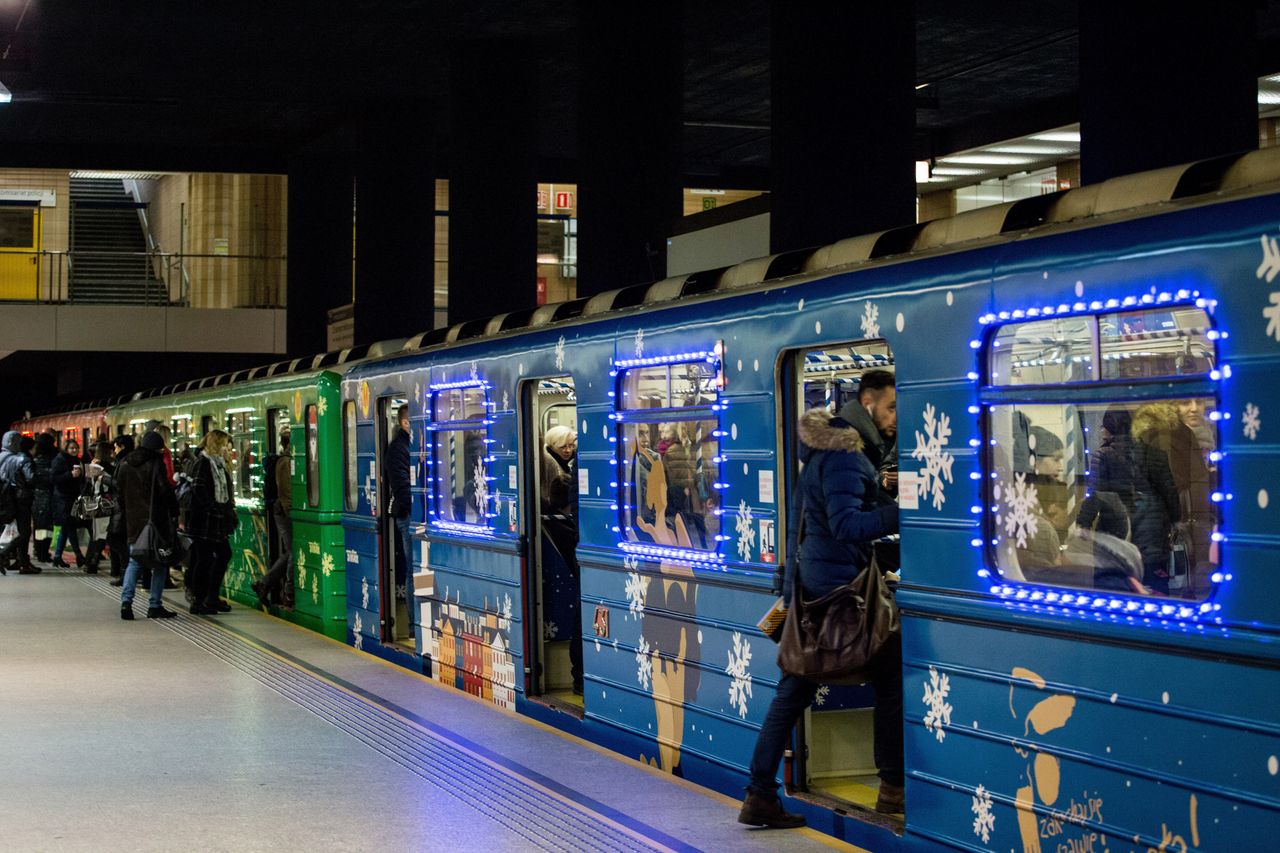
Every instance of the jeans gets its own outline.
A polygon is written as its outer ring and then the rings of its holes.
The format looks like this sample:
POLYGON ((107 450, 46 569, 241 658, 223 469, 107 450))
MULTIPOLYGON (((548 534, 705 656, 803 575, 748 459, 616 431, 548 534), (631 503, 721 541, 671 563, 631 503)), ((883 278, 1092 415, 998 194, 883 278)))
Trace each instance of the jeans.
POLYGON ((61 561, 65 545, 68 541, 76 558, 76 564, 81 565, 84 561, 84 556, 81 552, 79 540, 79 528, 72 519, 60 524, 59 532, 55 542, 53 554, 55 559, 61 561))
POLYGON ((291 568, 292 534, 291 521, 288 513, 278 501, 273 505, 272 519, 278 542, 277 556, 268 573, 264 576, 263 583, 268 593, 287 606, 292 606, 294 597, 291 568))
MULTIPOLYGON (((901 639, 897 633, 881 650, 873 660, 870 668, 871 682, 876 695, 876 705, 873 713, 874 731, 874 756, 880 779, 885 783, 901 787, 904 778, 901 639)), ((819 683, 784 672, 761 729, 751 761, 748 790, 767 797, 776 796, 778 767, 796 723, 811 704, 819 687, 819 683)))
POLYGON ((395 582, 397 586, 406 585, 408 569, 413 559, 412 540, 412 527, 410 517, 394 519, 397 535, 397 558, 395 570, 395 582))
MULTIPOLYGON (((139 575, 144 569, 136 558, 131 556, 125 570, 121 596, 122 607, 127 607, 132 605, 139 575)), ((162 599, 167 569, 163 566, 156 566, 151 569, 151 578, 149 608, 158 608, 162 606, 162 599)))

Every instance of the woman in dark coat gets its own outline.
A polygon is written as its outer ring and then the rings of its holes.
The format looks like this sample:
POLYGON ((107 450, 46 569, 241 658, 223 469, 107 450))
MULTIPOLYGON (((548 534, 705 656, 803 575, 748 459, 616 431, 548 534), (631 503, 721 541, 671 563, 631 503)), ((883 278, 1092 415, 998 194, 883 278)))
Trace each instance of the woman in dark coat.
POLYGON ((32 508, 32 533, 36 560, 45 563, 50 562, 50 547, 52 542, 53 514, 53 487, 51 477, 52 464, 58 453, 55 446, 53 436, 46 432, 35 436, 35 454, 32 460, 34 475, 34 496, 32 508))
POLYGON ((86 562, 79 543, 79 530, 83 525, 81 521, 72 517, 71 510, 76 499, 81 493, 84 482, 78 442, 72 439, 65 442, 64 449, 54 459, 51 466, 51 478, 53 485, 52 522, 60 528, 54 547, 52 565, 60 567, 69 567, 62 559, 66 542, 70 543, 77 567, 83 567, 86 562))
MULTIPOLYGON (((872 541, 899 531, 898 506, 879 501, 876 470, 862 452, 863 440, 851 424, 821 408, 806 412, 799 425, 802 469, 797 486, 806 537, 798 544, 800 581, 805 599, 816 599, 853 580, 871 562, 872 541)), ((757 741, 751 762, 748 794, 738 819, 741 823, 779 827, 803 826, 803 818, 785 813, 777 796, 777 769, 796 722, 813 701, 820 684, 805 678, 783 672, 757 741)), ((902 810, 904 771, 902 714, 901 640, 896 634, 871 663, 871 682, 877 698, 874 713, 874 753, 881 781, 876 811, 894 813, 902 810)), ((789 602, 796 579, 791 570, 784 579, 784 599, 789 602)), ((788 570, 797 563, 789 559, 788 570)))
MULTIPOLYGON (((91 463, 87 466, 86 473, 84 494, 101 502, 105 500, 114 501, 115 495, 114 475, 116 466, 109 443, 104 440, 98 443, 91 463)), ((107 547, 107 537, 109 522, 109 515, 92 519, 89 525, 91 530, 91 541, 86 557, 86 572, 97 573, 102 556, 107 547)))
POLYGON ((1171 403, 1162 401, 1145 404, 1135 412, 1132 425, 1134 444, 1135 502, 1132 517, 1132 540, 1141 553, 1144 567, 1143 585, 1163 594, 1169 593, 1170 532, 1181 516, 1178 493, 1171 468, 1169 453, 1173 431, 1181 425, 1176 410, 1171 403))
POLYGON ((193 596, 190 613, 208 615, 230 611, 230 605, 220 597, 220 590, 231 556, 229 539, 239 523, 235 507, 233 481, 230 473, 232 446, 230 436, 224 431, 215 429, 206 434, 201 442, 185 531, 192 539, 190 566, 191 579, 189 583, 193 596))

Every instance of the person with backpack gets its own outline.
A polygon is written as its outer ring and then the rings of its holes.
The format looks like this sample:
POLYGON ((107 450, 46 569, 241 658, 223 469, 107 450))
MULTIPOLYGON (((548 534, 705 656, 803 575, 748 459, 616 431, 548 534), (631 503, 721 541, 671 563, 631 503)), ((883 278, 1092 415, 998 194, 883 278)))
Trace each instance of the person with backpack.
POLYGON ((280 454, 270 454, 264 464, 264 500, 268 503, 270 516, 277 538, 277 556, 268 573, 261 579, 253 583, 252 587, 265 610, 274 603, 289 609, 293 609, 293 583, 291 567, 292 539, 291 513, 292 503, 291 476, 292 472, 290 451, 291 431, 286 428, 280 434, 280 454))
POLYGON ((150 522, 159 538, 171 541, 175 534, 177 507, 173 489, 169 484, 162 458, 163 440, 155 431, 149 431, 142 436, 139 447, 124 457, 117 469, 116 480, 119 495, 118 512, 113 521, 125 542, 131 543, 130 556, 124 576, 121 597, 121 620, 134 620, 132 605, 139 575, 146 568, 151 576, 148 618, 173 618, 175 613, 163 607, 164 579, 168 570, 167 565, 142 553, 135 553, 135 547, 150 522))
POLYGON ((31 532, 31 511, 34 494, 34 484, 35 474, 29 452, 23 449, 22 435, 17 431, 9 431, 4 434, 0 454, 0 526, 15 525, 16 535, 0 552, 0 572, 7 573, 7 568, 16 565, 20 574, 36 574, 42 571, 38 566, 32 566, 28 552, 31 532))
POLYGON ((29 440, 34 441, 34 454, 32 458, 34 496, 32 506, 31 521, 34 557, 37 562, 47 564, 51 562, 50 550, 53 540, 52 534, 53 522, 53 486, 51 476, 52 463, 58 455, 54 436, 48 432, 42 432, 33 439, 24 438, 24 443, 29 440))
POLYGON ((229 434, 215 428, 205 435, 201 442, 193 482, 190 489, 190 509, 187 514, 185 530, 192 540, 188 585, 192 593, 191 614, 211 615, 232 610, 230 604, 220 597, 220 590, 231 556, 229 539, 239 523, 234 501, 234 489, 230 471, 232 446, 229 434))

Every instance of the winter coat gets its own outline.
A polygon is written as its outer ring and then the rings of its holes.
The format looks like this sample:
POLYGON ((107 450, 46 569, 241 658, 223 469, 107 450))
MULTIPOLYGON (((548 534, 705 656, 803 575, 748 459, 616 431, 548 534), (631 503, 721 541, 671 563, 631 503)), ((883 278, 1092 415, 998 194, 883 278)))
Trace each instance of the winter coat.
POLYGON ((276 489, 276 497, 275 502, 281 512, 288 516, 292 509, 292 473, 291 456, 287 453, 277 458, 272 475, 275 479, 276 489))
POLYGON ((410 479, 411 454, 410 449, 410 439, 407 431, 397 428, 394 436, 387 448, 383 464, 383 478, 388 499, 388 512, 394 517, 404 518, 410 515, 412 507, 412 497, 410 479))
POLYGON ((1179 497, 1179 506, 1182 513, 1181 521, 1189 523, 1195 566, 1206 566, 1209 561, 1213 528, 1217 521, 1217 513, 1210 496, 1216 487, 1216 472, 1210 470, 1198 439, 1193 430, 1180 423, 1171 433, 1169 458, 1172 475, 1179 497))
POLYGON ((213 479, 219 473, 205 453, 200 452, 195 463, 195 474, 191 491, 191 507, 185 522, 184 531, 194 538, 213 541, 226 541, 235 530, 239 521, 234 502, 234 485, 229 468, 224 465, 220 474, 225 480, 226 502, 217 502, 213 479))
POLYGON ((576 518, 576 483, 571 462, 565 460, 545 446, 542 453, 542 465, 540 489, 541 511, 544 515, 560 514, 576 518))
POLYGON ((0 453, 0 483, 8 483, 14 485, 15 495, 19 503, 30 504, 34 496, 35 473, 33 469, 31 457, 21 449, 21 432, 11 430, 4 434, 2 443, 3 449, 0 453))
MULTIPOLYGON (((805 598, 817 598, 852 580, 871 562, 871 542, 899 530, 897 504, 883 504, 879 499, 876 471, 862 451, 864 444, 857 430, 841 418, 832 418, 825 409, 814 409, 804 415, 799 423, 800 453, 804 466, 797 483, 797 504, 803 513, 804 539, 799 545, 798 566, 805 598)), ((790 602, 797 560, 789 560, 784 581, 784 598, 790 602)), ((790 554, 796 554, 797 525, 792 528, 790 554)))
POLYGON ((838 412, 838 416, 852 426, 858 433, 863 442, 863 452, 876 471, 881 471, 892 449, 892 460, 897 458, 895 443, 886 441, 879 431, 866 408, 856 398, 846 403, 838 412))
POLYGON ((51 478, 51 470, 56 454, 37 454, 32 459, 34 494, 32 509, 32 527, 38 530, 51 529, 53 525, 53 486, 51 478))
POLYGON ((83 489, 84 483, 83 468, 80 478, 72 475, 73 466, 81 464, 79 459, 61 451, 52 461, 50 473, 53 486, 52 495, 52 522, 57 525, 79 522, 71 516, 72 505, 83 489))
POLYGON ((115 481, 119 499, 117 515, 111 520, 113 525, 119 524, 123 530, 126 543, 134 543, 150 519, 164 533, 170 533, 176 525, 177 503, 173 489, 168 485, 167 476, 160 455, 155 451, 139 448, 127 454, 117 467, 115 481))
POLYGON ((1170 551, 1169 535, 1172 527, 1181 517, 1177 488, 1173 477, 1168 450, 1174 426, 1179 424, 1176 411, 1169 403, 1146 404, 1135 413, 1132 430, 1135 440, 1133 450, 1136 495, 1131 522, 1131 540, 1139 549, 1145 563, 1152 564, 1167 559, 1170 551))
POLYGON ((1095 492, 1109 492, 1115 494, 1132 517, 1138 488, 1139 475, 1134 462, 1134 441, 1128 434, 1109 438, 1091 454, 1089 466, 1091 481, 1090 488, 1095 492))

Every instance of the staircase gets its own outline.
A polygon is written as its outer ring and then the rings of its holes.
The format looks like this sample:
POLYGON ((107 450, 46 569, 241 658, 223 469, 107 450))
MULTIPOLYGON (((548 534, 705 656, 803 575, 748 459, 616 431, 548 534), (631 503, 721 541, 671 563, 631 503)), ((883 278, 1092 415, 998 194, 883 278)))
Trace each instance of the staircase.
POLYGON ((124 190, 123 181, 116 179, 72 178, 70 188, 71 204, 71 255, 69 285, 69 300, 74 303, 125 304, 167 303, 166 286, 156 277, 146 254, 146 240, 138 214, 138 206, 124 190))

